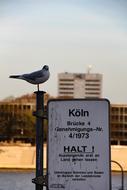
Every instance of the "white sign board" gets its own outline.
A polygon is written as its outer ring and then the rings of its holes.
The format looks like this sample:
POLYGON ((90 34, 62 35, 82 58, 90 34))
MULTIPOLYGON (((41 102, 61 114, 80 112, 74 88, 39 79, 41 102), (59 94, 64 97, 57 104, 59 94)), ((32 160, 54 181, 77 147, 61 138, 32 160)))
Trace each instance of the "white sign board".
POLYGON ((48 106, 48 170, 48 190, 102 190, 110 190, 110 157, 109 122, 109 111, 110 107, 109 102, 105 99, 89 100, 82 99, 71 100, 53 100, 49 101, 48 106))

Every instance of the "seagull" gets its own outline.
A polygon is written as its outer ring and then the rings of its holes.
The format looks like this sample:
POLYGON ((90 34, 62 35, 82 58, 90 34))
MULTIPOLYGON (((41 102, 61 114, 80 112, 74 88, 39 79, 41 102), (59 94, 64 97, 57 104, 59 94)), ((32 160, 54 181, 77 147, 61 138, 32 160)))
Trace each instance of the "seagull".
POLYGON ((42 69, 31 73, 19 75, 10 75, 9 78, 20 79, 24 80, 32 84, 38 85, 37 86, 39 92, 39 84, 46 82, 49 78, 50 74, 49 71, 49 67, 46 65, 44 65, 42 69))

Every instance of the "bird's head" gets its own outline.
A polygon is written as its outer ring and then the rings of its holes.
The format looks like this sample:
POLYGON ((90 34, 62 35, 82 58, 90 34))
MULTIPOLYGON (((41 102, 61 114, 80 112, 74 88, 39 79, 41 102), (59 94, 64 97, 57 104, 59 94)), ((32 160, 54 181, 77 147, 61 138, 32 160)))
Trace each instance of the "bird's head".
POLYGON ((46 70, 47 72, 49 69, 50 68, 46 65, 44 65, 42 69, 46 70))

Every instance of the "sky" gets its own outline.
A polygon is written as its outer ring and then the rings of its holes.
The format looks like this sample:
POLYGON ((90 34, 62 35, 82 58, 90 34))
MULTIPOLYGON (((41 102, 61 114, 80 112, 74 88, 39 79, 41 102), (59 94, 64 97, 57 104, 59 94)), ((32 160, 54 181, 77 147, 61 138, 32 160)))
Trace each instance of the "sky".
POLYGON ((127 104, 127 90, 126 86, 127 78, 127 0, 35 0, 0 0, 0 100, 10 96, 18 97, 25 94, 29 94, 37 90, 36 86, 21 80, 14 80, 9 78, 9 75, 29 73, 41 69, 45 65, 49 65, 50 71, 50 79, 45 83, 40 85, 40 89, 45 91, 53 96, 57 96, 57 90, 58 86, 57 75, 62 72, 82 73, 86 73, 89 65, 92 65, 91 73, 98 73, 103 74, 103 97, 109 99, 111 103, 120 103, 127 104))

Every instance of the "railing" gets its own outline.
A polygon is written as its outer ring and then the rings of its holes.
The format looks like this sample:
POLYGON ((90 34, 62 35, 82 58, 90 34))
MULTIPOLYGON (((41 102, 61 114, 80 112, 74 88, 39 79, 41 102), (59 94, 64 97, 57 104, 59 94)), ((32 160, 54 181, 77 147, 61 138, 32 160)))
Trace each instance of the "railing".
POLYGON ((116 161, 112 160, 110 161, 118 165, 121 171, 121 188, 118 190, 124 190, 124 172, 123 167, 120 165, 121 164, 116 161))

